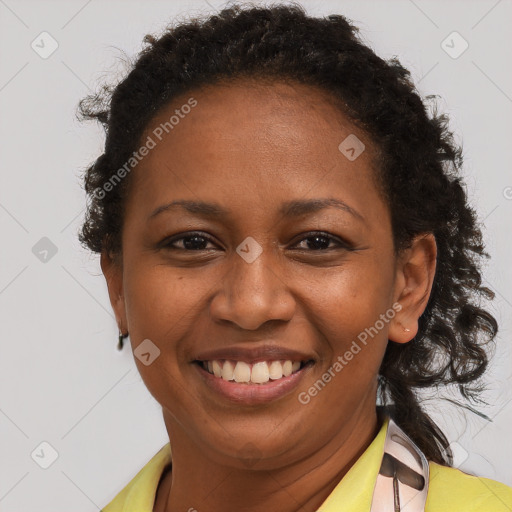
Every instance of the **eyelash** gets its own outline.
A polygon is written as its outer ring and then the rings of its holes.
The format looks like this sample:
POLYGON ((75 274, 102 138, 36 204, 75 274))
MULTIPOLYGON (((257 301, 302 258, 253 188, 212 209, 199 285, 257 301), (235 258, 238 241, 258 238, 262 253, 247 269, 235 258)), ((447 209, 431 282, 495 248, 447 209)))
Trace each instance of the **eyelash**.
MULTIPOLYGON (((315 238, 316 237, 321 237, 337 243, 338 247, 323 249, 303 249, 308 252, 322 252, 331 251, 337 249, 349 250, 350 251, 355 249, 347 242, 343 241, 343 240, 328 233, 319 231, 310 232, 305 234, 309 235, 300 239, 295 245, 306 240, 315 238)), ((175 247, 172 246, 177 242, 189 238, 200 237, 212 243, 214 243, 210 237, 201 232, 191 232, 173 237, 162 242, 162 247, 168 250, 191 252, 200 252, 208 250, 206 249, 191 250, 175 247)))

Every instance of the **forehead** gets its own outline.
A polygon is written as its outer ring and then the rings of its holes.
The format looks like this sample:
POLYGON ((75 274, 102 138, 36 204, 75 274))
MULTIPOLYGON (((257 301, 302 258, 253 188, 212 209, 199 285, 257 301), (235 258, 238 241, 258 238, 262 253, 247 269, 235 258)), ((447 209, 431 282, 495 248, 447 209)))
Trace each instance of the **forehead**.
POLYGON ((191 90, 175 98, 152 119, 141 138, 142 144, 150 138, 155 145, 138 164, 133 175, 132 200, 147 204, 147 208, 185 194, 190 199, 196 198, 247 202, 247 196, 259 200, 258 207, 274 201, 279 204, 281 196, 332 196, 333 191, 349 193, 357 190, 375 195, 374 149, 367 135, 353 124, 342 112, 331 94, 319 88, 300 83, 266 82, 245 79, 230 83, 222 83, 191 90), (346 153, 347 146, 354 146, 356 153, 346 153))
POLYGON ((194 148, 199 150, 209 143, 232 140, 255 152, 272 150, 278 154, 280 147, 287 151, 294 142, 306 151, 312 148, 336 144, 342 135, 357 134, 361 138, 367 139, 366 135, 351 122, 338 107, 342 105, 341 99, 319 87, 292 81, 285 82, 270 78, 260 81, 254 78, 240 78, 230 82, 224 81, 185 92, 175 98, 158 113, 147 125, 143 138, 150 134, 160 142, 164 139, 166 143, 176 146, 185 142, 191 131, 202 137, 200 146, 194 148), (196 104, 192 109, 188 105, 192 98, 196 104), (332 136, 325 139, 325 135, 332 136))

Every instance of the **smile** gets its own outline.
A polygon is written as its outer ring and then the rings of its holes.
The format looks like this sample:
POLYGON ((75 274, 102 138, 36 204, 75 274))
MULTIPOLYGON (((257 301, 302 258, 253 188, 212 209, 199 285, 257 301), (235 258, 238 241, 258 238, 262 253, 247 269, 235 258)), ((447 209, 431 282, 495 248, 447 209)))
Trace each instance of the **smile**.
POLYGON ((219 398, 230 401, 238 406, 244 405, 253 406, 265 404, 283 398, 296 390, 307 374, 312 370, 315 363, 312 359, 306 360, 279 359, 255 360, 251 363, 244 361, 232 359, 224 359, 195 360, 193 365, 197 370, 197 375, 209 391, 219 398))
POLYGON ((279 380, 292 374, 300 370, 307 362, 287 360, 273 360, 256 362, 251 364, 244 361, 226 360, 197 361, 208 372, 218 378, 227 381, 233 381, 237 383, 242 383, 265 384, 271 381, 279 380))

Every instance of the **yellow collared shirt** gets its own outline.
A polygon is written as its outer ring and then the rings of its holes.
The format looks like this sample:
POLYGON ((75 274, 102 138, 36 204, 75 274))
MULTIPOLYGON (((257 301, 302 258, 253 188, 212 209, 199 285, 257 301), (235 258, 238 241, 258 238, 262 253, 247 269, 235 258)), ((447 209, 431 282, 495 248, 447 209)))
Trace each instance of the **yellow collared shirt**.
MULTIPOLYGON (((490 479, 469 475, 457 469, 443 466, 433 462, 429 462, 430 473, 429 486, 425 512, 512 512, 512 487, 490 479)), ((369 512, 375 483, 381 462, 388 423, 387 417, 378 434, 365 451, 338 484, 316 512, 369 512)), ((171 463, 171 454, 170 443, 166 443, 147 463, 123 489, 101 512, 153 512, 158 483, 165 467, 171 463)))

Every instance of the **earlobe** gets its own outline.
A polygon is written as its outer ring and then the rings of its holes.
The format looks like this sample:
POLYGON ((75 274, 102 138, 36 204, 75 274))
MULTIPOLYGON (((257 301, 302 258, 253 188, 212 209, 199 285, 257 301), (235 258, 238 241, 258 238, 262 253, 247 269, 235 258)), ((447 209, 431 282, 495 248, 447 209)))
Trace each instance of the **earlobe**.
POLYGON ((101 268, 106 280, 110 302, 115 314, 117 323, 120 331, 125 332, 128 328, 125 308, 123 286, 123 274, 121 266, 108 254, 106 250, 101 252, 100 261, 101 268))
POLYGON ((401 308, 390 323, 388 338, 392 341, 399 343, 406 343, 412 340, 418 333, 418 320, 426 308, 432 289, 436 269, 437 247, 434 235, 431 233, 418 235, 414 238, 409 248, 403 251, 397 259, 397 264, 395 286, 395 301, 401 304, 401 308))

